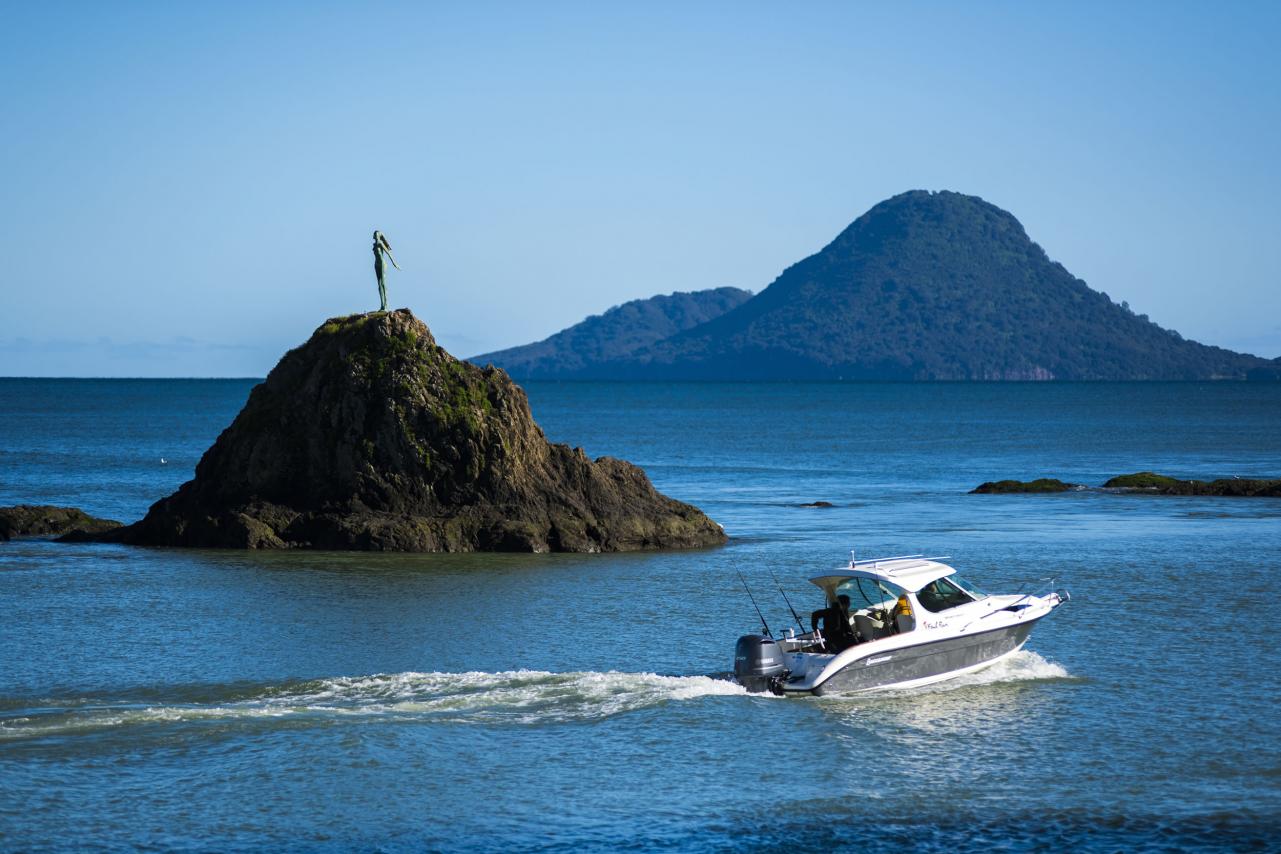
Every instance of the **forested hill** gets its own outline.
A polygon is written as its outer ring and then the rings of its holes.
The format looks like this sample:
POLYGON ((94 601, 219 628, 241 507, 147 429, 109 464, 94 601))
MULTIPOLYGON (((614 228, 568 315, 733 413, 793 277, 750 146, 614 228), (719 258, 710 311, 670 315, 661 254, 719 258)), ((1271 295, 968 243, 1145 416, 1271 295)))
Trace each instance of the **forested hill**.
MULTIPOLYGON (((1276 367, 1266 360, 1187 340, 1093 290, 1047 256, 1012 215, 979 198, 951 192, 910 191, 880 203, 850 225, 822 250, 790 267, 758 295, 712 319, 641 343, 643 336, 621 337, 612 356, 605 341, 629 324, 604 325, 609 314, 596 320, 588 350, 577 343, 575 327, 532 348, 560 341, 537 375, 549 378, 767 380, 856 379, 879 380, 1159 380, 1263 378, 1276 367)), ((530 348, 485 356, 506 367, 501 357, 530 348)))
POLYGON ((595 365, 625 358, 658 341, 717 317, 751 298, 751 292, 731 287, 720 288, 689 293, 681 292, 636 300, 612 308, 601 315, 595 315, 540 342, 476 356, 469 361, 481 365, 490 363, 503 368, 516 379, 562 378, 577 375, 595 365))

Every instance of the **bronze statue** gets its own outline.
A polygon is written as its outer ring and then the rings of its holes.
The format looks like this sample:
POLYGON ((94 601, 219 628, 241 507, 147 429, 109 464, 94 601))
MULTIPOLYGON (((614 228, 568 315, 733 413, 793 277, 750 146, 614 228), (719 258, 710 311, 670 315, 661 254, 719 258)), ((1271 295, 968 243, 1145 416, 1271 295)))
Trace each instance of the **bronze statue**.
POLYGON ((387 311, 387 304, 385 282, 385 267, 383 259, 384 254, 396 269, 400 270, 391 253, 391 248, 385 236, 379 231, 375 229, 373 236, 374 269, 376 274, 380 297, 380 311, 387 311))

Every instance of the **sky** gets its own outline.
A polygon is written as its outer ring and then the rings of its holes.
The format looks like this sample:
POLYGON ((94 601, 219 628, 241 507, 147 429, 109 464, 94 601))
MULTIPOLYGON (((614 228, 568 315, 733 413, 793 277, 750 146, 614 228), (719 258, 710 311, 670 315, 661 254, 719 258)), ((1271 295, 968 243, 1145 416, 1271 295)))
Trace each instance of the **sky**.
POLYGON ((1281 355, 1281 3, 566 3, 0 2, 0 376, 261 376, 328 317, 378 308, 369 235, 384 231, 403 270, 388 273, 389 304, 409 307, 460 357, 530 342, 630 299, 730 285, 759 291, 879 201, 909 189, 948 189, 980 196, 1014 214, 1050 256, 1096 289, 1192 339, 1274 358, 1281 355))

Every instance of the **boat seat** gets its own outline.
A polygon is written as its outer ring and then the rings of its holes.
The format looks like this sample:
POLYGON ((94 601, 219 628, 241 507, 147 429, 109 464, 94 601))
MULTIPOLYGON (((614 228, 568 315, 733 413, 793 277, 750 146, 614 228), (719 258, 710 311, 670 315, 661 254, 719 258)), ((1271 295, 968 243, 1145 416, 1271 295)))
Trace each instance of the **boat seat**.
POLYGON ((875 640, 887 636, 889 633, 888 627, 878 623, 865 614, 857 613, 852 616, 854 616, 855 626, 860 636, 866 641, 875 640))
POLYGON ((912 615, 900 613, 896 615, 895 622, 898 632, 903 633, 912 631, 915 627, 915 620, 912 615))

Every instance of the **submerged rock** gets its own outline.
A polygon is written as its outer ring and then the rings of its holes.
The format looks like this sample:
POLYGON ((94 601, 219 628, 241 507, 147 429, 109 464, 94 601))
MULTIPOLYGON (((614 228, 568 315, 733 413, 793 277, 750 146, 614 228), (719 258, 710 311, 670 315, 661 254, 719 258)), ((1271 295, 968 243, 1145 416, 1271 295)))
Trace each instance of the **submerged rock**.
POLYGON ((46 505, 16 505, 0 508, 0 541, 6 541, 15 536, 63 536, 74 538, 78 535, 95 535, 121 528, 122 522, 94 517, 77 508, 46 505))
POLYGON ((330 319, 303 345, 285 355, 198 464, 194 479, 151 507, 145 518, 109 537, 134 544, 244 548, 296 548, 410 551, 605 551, 697 547, 724 543, 724 530, 698 509, 658 494, 640 468, 616 458, 589 459, 581 449, 549 443, 532 417, 525 394, 500 368, 480 368, 454 358, 436 343, 427 327, 406 309, 330 319))
POLYGON ((1004 480, 993 482, 985 482, 970 492, 970 494, 1044 493, 1054 493, 1070 491, 1080 488, 1078 485, 1051 478, 1042 478, 1030 481, 1004 480))

